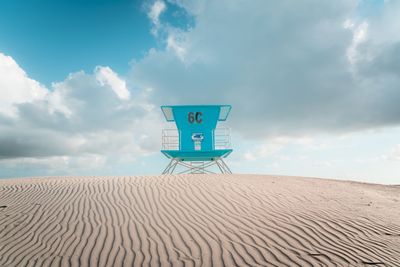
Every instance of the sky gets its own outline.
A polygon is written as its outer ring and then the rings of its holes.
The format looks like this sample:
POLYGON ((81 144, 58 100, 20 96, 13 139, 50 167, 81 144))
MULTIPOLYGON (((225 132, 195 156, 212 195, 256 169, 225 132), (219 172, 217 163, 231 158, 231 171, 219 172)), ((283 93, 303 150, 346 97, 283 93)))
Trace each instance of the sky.
POLYGON ((159 174, 169 161, 160 154, 162 128, 172 126, 164 121, 159 106, 175 104, 231 104, 233 108, 226 125, 232 129, 233 152, 227 161, 234 173, 250 173, 307 176, 400 185, 400 2, 391 0, 288 1, 174 0, 136 1, 129 0, 65 1, 38 0, 34 1, 0 1, 0 178, 44 176, 99 175, 144 175, 159 174))

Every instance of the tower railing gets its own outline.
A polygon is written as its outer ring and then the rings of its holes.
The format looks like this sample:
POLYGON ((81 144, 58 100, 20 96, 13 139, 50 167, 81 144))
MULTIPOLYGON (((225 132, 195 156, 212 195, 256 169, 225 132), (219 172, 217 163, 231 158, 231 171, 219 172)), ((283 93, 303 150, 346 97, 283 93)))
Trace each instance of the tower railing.
POLYGON ((162 132, 162 149, 165 150, 179 150, 179 134, 177 129, 175 128, 171 128, 173 129, 163 129, 162 132))
POLYGON ((215 144, 215 148, 216 150, 223 149, 231 149, 231 139, 230 128, 222 127, 217 127, 214 132, 215 144))
MULTIPOLYGON (((162 149, 165 150, 179 150, 179 134, 177 129, 175 128, 169 128, 167 129, 163 129, 162 132, 162 149)), ((230 149, 231 147, 231 141, 230 128, 222 127, 217 127, 214 132, 214 136, 215 140, 214 139, 215 148, 216 150, 225 149, 230 149)))

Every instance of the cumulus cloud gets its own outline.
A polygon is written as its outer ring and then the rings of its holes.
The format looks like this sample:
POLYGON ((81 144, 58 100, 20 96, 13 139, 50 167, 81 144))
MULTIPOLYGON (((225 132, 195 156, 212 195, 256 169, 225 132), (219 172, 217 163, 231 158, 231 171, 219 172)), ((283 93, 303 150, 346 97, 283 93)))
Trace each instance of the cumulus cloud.
POLYGON ((96 78, 102 86, 109 86, 116 94, 120 99, 129 99, 130 97, 130 93, 127 88, 125 80, 121 79, 111 68, 98 66, 95 70, 95 74, 96 78))
POLYGON ((399 46, 398 23, 399 4, 387 1, 382 12, 372 18, 365 17, 361 20, 357 14, 358 6, 362 1, 355 0, 327 1, 251 1, 198 1, 199 5, 193 5, 188 1, 173 1, 195 17, 195 26, 185 31, 180 30, 178 40, 171 30, 165 38, 167 48, 154 51, 133 66, 129 79, 138 86, 154 88, 155 104, 229 103, 234 105, 231 120, 233 128, 248 137, 299 135, 322 132, 348 132, 400 124, 398 65, 399 46))
POLYGON ((28 77, 24 70, 18 65, 12 57, 0 53, 0 114, 13 117, 17 116, 17 108, 13 105, 30 102, 44 98, 47 94, 47 89, 38 82, 28 77))
POLYGON ((167 41, 167 50, 171 51, 183 62, 185 62, 186 50, 185 46, 184 45, 184 41, 180 40, 180 34, 179 32, 170 30, 168 34, 167 41))
MULTIPOLYGON (((10 113, 0 113, 0 166, 9 167, 18 162, 23 166, 43 165, 47 162, 65 168, 94 167, 84 162, 92 161, 105 163, 129 160, 131 161, 158 150, 160 120, 161 116, 149 100, 151 90, 142 90, 133 95, 129 91, 125 80, 119 76, 110 67, 96 67, 92 74, 87 74, 82 71, 70 74, 64 81, 53 83, 50 91, 27 76, 23 70, 17 69, 21 75, 15 77, 13 81, 8 83, 13 90, 13 94, 10 98, 7 93, 8 87, 3 87, 3 80, 0 87, 2 102, 8 104, 18 116, 8 116, 10 113)), ((17 66, 14 60, 10 57, 6 57, 13 67, 17 66)))

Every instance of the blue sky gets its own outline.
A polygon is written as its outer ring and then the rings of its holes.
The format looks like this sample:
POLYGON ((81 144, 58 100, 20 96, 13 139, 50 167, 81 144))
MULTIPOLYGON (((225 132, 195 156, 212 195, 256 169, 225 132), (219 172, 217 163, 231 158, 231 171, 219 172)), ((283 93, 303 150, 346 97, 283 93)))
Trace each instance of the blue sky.
MULTIPOLYGON (((23 68, 29 70, 30 76, 48 85, 52 82, 65 79, 66 74, 79 70, 90 71, 98 65, 105 65, 109 66, 119 73, 126 73, 129 69, 131 60, 137 60, 143 58, 151 47, 159 47, 160 43, 150 32, 151 23, 146 13, 146 9, 152 2, 126 0, 66 1, 39 0, 35 1, 14 0, 16 1, 1 1, 0 6, 0 32, 1 36, 0 51, 6 54, 11 54, 23 68)), ((173 25, 185 28, 191 21, 184 11, 176 5, 171 4, 162 16, 173 25)))
POLYGON ((235 172, 314 176, 384 183, 400 183, 400 152, 399 63, 400 31, 399 26, 400 5, 394 1, 366 0, 275 2, 157 0, 153 1, 52 1, 48 0, 28 1, 0 1, 0 177, 56 175, 115 175, 158 174, 167 162, 159 152, 161 127, 166 127, 158 107, 163 104, 229 103, 234 107, 228 124, 232 128, 235 152, 228 160, 235 172))
POLYGON ((107 65, 119 72, 125 73, 128 69, 130 59, 140 59, 145 55, 149 48, 156 45, 156 41, 151 35, 149 30, 150 24, 141 1, 129 1, 125 0, 109 1, 55 1, 47 0, 31 1, 18 0, 14 1, 1 1, 0 6, 1 13, 0 20, 0 51, 13 56, 24 69, 28 70, 30 76, 46 84, 64 79, 67 74, 79 70, 91 71, 96 65, 107 65))

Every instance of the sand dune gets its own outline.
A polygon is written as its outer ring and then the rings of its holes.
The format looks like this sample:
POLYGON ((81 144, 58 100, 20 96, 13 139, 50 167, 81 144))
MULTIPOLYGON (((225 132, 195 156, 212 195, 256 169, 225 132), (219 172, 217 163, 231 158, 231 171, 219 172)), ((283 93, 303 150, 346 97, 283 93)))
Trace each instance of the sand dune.
POLYGON ((69 177, 59 178, 8 180, 0 181, 0 266, 196 266, 400 266, 400 186, 388 186, 306 178, 245 175, 187 175, 182 176, 124 177, 69 177))

